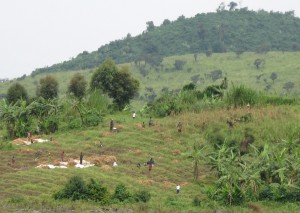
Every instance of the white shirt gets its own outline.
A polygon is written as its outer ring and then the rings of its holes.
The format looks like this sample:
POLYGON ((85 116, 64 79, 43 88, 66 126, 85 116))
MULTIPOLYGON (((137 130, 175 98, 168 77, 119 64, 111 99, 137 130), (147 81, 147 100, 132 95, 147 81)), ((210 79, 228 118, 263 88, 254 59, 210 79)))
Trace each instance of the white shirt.
POLYGON ((180 190, 180 186, 178 184, 176 187, 177 190, 180 190))

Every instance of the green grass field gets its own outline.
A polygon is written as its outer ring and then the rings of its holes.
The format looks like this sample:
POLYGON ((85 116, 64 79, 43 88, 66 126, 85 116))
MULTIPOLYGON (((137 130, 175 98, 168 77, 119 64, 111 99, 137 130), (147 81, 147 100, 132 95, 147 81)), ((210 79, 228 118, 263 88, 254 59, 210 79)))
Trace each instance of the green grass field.
MULTIPOLYGON (((246 128, 251 128, 256 139, 253 145, 261 146, 267 143, 274 147, 288 137, 291 131, 299 131, 300 110, 298 106, 283 106, 277 107, 267 106, 265 107, 251 109, 252 118, 251 122, 239 122, 233 128, 229 128, 226 122, 228 117, 239 117, 249 112, 245 108, 205 110, 198 114, 190 113, 167 117, 162 119, 154 118, 154 126, 142 128, 140 124, 144 121, 147 125, 148 118, 137 114, 137 118, 133 120, 130 113, 126 112, 111 115, 120 132, 116 133, 109 132, 109 119, 108 116, 101 125, 96 127, 71 131, 59 131, 55 134, 39 136, 45 139, 53 138, 51 142, 45 143, 35 143, 29 146, 14 145, 9 149, 1 150, 0 173, 0 212, 15 212, 19 209, 24 209, 28 212, 40 211, 45 212, 98 212, 103 208, 115 208, 136 212, 211 212, 217 209, 225 209, 231 212, 254 212, 255 208, 262 212, 300 212, 300 206, 293 203, 257 202, 234 207, 225 207, 206 197, 205 188, 213 184, 217 179, 215 172, 211 170, 203 161, 200 166, 199 180, 195 182, 193 178, 192 160, 188 156, 195 142, 202 144, 207 144, 207 135, 220 131, 228 137, 240 141, 246 128), (70 177, 75 175, 80 176, 85 180, 92 178, 99 180, 113 193, 116 185, 123 182, 132 193, 143 188, 151 193, 151 200, 145 204, 137 203, 117 204, 107 207, 100 206, 96 203, 79 201, 75 202, 54 200, 52 196, 56 191, 60 190, 70 177), (84 160, 91 160, 105 156, 117 159, 118 167, 112 167, 112 161, 92 167, 80 169, 71 166, 67 169, 44 169, 35 167, 41 164, 54 163, 59 162, 62 150, 66 152, 66 160, 78 159, 81 151, 84 155, 84 160), (146 166, 136 167, 137 162, 142 164, 152 157, 156 160, 153 169, 149 174, 146 166), (182 122, 183 128, 181 133, 177 132, 175 125, 178 121, 182 122), (197 197, 201 200, 201 206, 193 206, 193 200, 197 197), (177 195, 175 191, 176 184, 181 184, 181 192, 177 195), (12 166, 11 161, 12 156, 16 156, 16 161, 12 166), (96 144, 103 141, 104 147, 100 148, 96 144), (51 152, 51 159, 48 157, 51 152)), ((0 135, 4 134, 3 128, 0 135)))

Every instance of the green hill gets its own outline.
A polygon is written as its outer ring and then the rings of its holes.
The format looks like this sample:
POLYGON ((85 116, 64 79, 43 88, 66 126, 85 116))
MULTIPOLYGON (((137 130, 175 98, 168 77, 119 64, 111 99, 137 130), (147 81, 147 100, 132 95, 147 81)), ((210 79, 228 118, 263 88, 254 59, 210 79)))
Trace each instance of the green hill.
POLYGON ((294 16, 293 12, 279 13, 281 12, 268 12, 261 10, 257 12, 243 8, 230 11, 224 10, 214 13, 198 14, 191 18, 180 17, 175 21, 170 21, 166 19, 160 26, 155 26, 153 22, 147 22, 147 29, 138 36, 133 37, 129 34, 124 38, 119 40, 113 41, 98 48, 98 50, 90 53, 86 51, 79 54, 71 60, 33 71, 31 75, 34 76, 40 73, 47 73, 57 71, 92 69, 100 65, 106 58, 110 57, 119 64, 143 60, 154 66, 159 66, 163 57, 196 53, 204 53, 210 51, 214 53, 233 52, 244 52, 291 51, 298 51, 300 43, 299 32, 300 34, 300 19, 294 16))
MULTIPOLYGON (((222 78, 227 77, 230 86, 243 84, 258 91, 264 91, 270 94, 299 97, 300 92, 298 75, 300 68, 298 61, 300 52, 269 52, 265 54, 246 52, 237 57, 236 53, 220 53, 212 54, 209 58, 204 54, 197 54, 197 59, 195 60, 194 54, 166 57, 159 68, 155 68, 143 62, 137 63, 123 64, 119 66, 127 65, 133 76, 141 82, 141 87, 139 93, 132 104, 138 110, 142 105, 156 97, 160 96, 161 92, 167 90, 172 91, 181 89, 186 84, 192 82, 196 84, 198 90, 202 90, 206 87, 213 84, 219 84, 222 78), (254 63, 258 59, 262 61, 258 70, 254 63), (182 64, 182 67, 178 67, 178 64, 182 64)), ((64 72, 57 72, 51 73, 57 80, 59 84, 60 97, 64 97, 69 83, 74 71, 66 71, 64 72)), ((44 73, 35 76, 31 76, 17 81, 25 87, 31 97, 36 97, 36 88, 39 83, 39 79, 48 74, 44 73)), ((9 87, 14 81, 0 83, 0 94, 5 95, 9 87)), ((87 70, 75 71, 82 73, 88 81, 90 80, 93 70, 87 70)))

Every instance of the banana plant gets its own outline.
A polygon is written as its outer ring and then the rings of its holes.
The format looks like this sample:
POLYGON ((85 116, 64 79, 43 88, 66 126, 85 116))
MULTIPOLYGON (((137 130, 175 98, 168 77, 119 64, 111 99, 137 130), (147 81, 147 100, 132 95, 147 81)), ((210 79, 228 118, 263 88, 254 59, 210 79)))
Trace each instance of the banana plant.
POLYGON ((199 174, 199 169, 201 161, 205 160, 205 156, 206 157, 204 153, 205 153, 204 150, 206 147, 207 146, 201 146, 197 143, 195 143, 193 147, 193 150, 188 155, 189 158, 192 158, 193 162, 192 160, 193 170, 194 180, 198 180, 199 174))

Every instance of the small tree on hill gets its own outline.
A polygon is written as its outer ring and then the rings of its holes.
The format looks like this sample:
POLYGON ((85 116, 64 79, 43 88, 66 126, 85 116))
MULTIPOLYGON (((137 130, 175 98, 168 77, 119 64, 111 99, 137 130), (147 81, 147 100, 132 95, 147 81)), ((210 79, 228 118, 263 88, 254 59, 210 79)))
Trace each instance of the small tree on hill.
POLYGON ((6 98, 9 104, 14 103, 21 99, 27 101, 28 97, 26 89, 20 84, 19 83, 15 83, 11 86, 10 86, 7 92, 6 98))
POLYGON ((57 97, 58 95, 58 83, 56 79, 52 76, 49 75, 45 77, 40 79, 40 86, 37 90, 37 96, 40 96, 47 100, 49 99, 53 99, 57 97))
POLYGON ((76 73, 72 78, 69 84, 68 89, 68 93, 73 96, 80 100, 84 97, 86 90, 87 82, 84 77, 84 76, 79 73, 76 73))
POLYGON ((254 62, 254 64, 256 68, 257 69, 263 68, 262 67, 265 63, 266 62, 262 59, 256 59, 254 62))
POLYGON ((186 64, 186 61, 182 60, 175 60, 174 66, 176 70, 182 70, 184 65, 186 64))
POLYGON ((288 92, 286 93, 290 93, 290 92, 294 87, 294 83, 290 81, 288 82, 286 82, 283 87, 283 89, 284 89, 288 92))
POLYGON ((274 84, 275 79, 276 80, 278 76, 275 72, 272 72, 272 75, 271 73, 270 77, 274 84))

